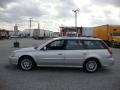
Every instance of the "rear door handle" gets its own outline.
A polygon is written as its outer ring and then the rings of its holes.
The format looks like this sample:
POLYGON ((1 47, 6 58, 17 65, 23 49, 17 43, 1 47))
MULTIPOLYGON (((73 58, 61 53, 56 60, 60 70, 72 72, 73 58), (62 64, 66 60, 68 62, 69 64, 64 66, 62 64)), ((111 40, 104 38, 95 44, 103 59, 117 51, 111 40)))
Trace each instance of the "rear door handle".
POLYGON ((83 53, 83 55, 87 55, 87 53, 83 53))
POLYGON ((62 55, 60 52, 58 55, 62 55))

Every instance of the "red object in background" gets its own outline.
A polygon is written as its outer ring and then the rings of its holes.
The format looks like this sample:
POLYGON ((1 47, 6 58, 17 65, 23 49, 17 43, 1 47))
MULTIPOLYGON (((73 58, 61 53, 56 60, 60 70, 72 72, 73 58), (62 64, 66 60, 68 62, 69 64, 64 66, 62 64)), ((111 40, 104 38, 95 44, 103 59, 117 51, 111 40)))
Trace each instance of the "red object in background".
POLYGON ((63 32, 63 36, 66 36, 66 32, 63 32))

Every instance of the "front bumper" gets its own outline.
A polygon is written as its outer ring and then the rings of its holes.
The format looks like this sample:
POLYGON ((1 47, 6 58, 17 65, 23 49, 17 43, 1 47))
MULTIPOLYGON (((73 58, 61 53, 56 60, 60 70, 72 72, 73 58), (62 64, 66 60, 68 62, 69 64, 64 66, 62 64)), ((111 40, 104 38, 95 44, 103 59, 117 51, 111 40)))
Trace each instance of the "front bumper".
POLYGON ((18 58, 16 57, 9 56, 8 60, 9 58, 9 63, 15 65, 19 64, 18 63, 18 58))

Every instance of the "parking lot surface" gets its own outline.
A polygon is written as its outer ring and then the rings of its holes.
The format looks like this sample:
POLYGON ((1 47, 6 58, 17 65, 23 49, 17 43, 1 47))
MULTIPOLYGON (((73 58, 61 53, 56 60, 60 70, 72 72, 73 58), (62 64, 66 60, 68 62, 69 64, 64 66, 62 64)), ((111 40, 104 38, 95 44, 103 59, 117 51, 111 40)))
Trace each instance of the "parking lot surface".
MULTIPOLYGON (((113 56, 115 59, 115 64, 111 67, 104 68, 95 73, 87 73, 82 70, 83 69, 77 68, 59 68, 41 67, 34 69, 36 70, 30 71, 23 71, 18 68, 19 67, 9 65, 9 62, 8 57, 13 50, 19 49, 19 48, 15 48, 13 47, 14 39, 10 40, 0 40, 0 90, 120 90, 120 49, 118 48, 114 48, 113 51, 113 56)), ((20 42, 20 48, 27 47, 31 46, 40 45, 47 41, 48 40, 43 40, 25 39, 21 39, 17 40, 20 42)))

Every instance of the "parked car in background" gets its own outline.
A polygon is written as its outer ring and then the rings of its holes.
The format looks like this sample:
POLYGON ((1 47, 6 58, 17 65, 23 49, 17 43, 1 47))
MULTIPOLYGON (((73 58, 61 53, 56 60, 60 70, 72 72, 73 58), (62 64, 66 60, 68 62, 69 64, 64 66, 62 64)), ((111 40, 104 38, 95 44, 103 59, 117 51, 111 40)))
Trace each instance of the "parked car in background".
POLYGON ((19 36, 15 35, 11 35, 10 38, 19 38, 19 36))
POLYGON ((112 52, 111 50, 101 39, 89 37, 58 37, 60 38, 55 38, 38 47, 34 47, 24 48, 17 50, 13 51, 10 57, 9 58, 11 64, 14 64, 19 66, 22 70, 26 70, 27 71, 32 69, 36 66, 42 66, 67 67, 81 67, 87 71, 88 72, 94 72, 101 68, 102 67, 106 66, 110 66, 113 65, 114 61, 113 57, 112 56, 112 52))

